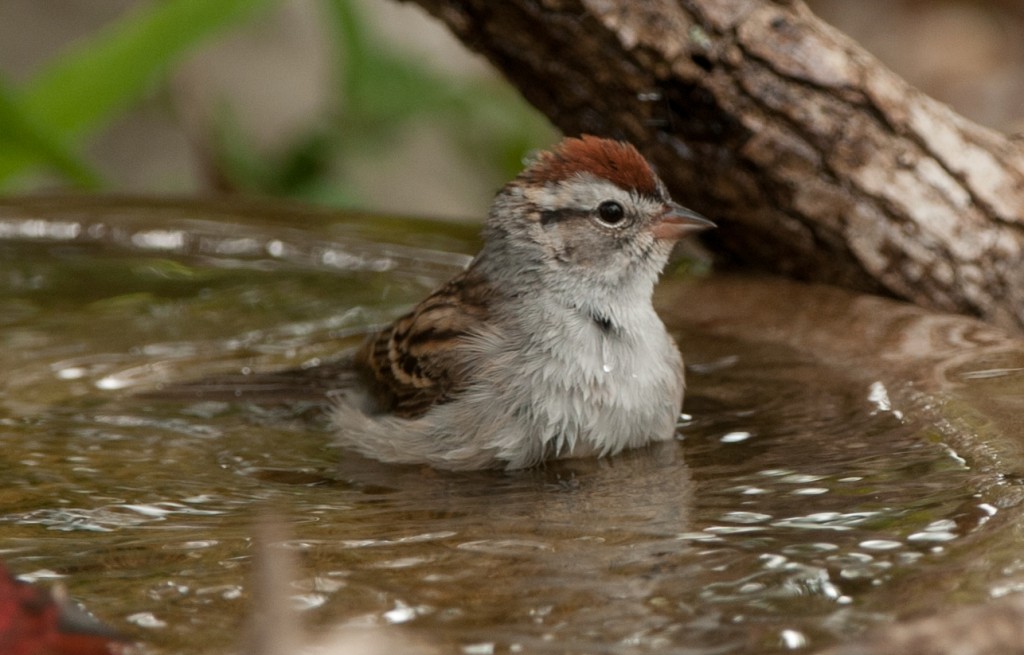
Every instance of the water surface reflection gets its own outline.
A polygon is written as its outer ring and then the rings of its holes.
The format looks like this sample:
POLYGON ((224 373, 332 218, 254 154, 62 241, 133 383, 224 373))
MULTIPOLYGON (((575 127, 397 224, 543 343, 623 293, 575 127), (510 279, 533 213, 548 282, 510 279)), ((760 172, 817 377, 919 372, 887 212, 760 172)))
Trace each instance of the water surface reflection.
POLYGON ((910 610, 936 608, 954 597, 982 599, 1024 570, 1012 549, 1015 461, 1003 446, 971 450, 977 434, 998 435, 1012 428, 1005 405, 1018 402, 1012 383, 1024 363, 1004 337, 962 319, 930 319, 900 306, 777 283, 667 280, 660 300, 688 359, 689 392, 677 442, 603 461, 558 462, 533 471, 452 474, 416 467, 386 466, 336 451, 312 407, 269 407, 218 401, 170 403, 138 397, 135 391, 210 374, 314 365, 355 344, 368 327, 393 317, 464 264, 473 240, 425 223, 385 246, 387 221, 199 206, 73 205, 39 202, 5 206, 0 213, 0 370, 5 371, 0 399, 2 557, 19 573, 61 580, 98 615, 137 634, 152 653, 220 653, 235 643, 246 607, 254 516, 269 507, 289 518, 290 546, 300 557, 300 578, 291 595, 311 625, 400 625, 456 652, 751 653, 811 651, 910 610))

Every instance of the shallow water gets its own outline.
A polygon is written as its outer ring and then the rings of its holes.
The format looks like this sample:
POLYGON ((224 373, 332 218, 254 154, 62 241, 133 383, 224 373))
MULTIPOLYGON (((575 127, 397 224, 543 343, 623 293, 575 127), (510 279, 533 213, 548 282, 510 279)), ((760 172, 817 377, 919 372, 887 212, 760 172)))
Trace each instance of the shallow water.
POLYGON ((251 207, 75 201, 22 201, 0 206, 0 480, 0 558, 29 579, 60 580, 94 613, 142 640, 144 653, 223 653, 236 644, 247 608, 254 519, 268 510, 285 517, 302 574, 291 592, 309 626, 398 625, 452 653, 766 653, 816 650, 901 615, 1017 591, 1024 567, 1016 552, 1019 456, 1003 435, 1013 432, 1023 360, 1016 344, 988 331, 916 334, 924 319, 897 306, 840 295, 835 302, 855 317, 839 335, 828 313, 801 319, 756 296, 782 292, 795 307, 812 307, 817 296, 798 287, 666 279, 658 295, 687 358, 689 389, 676 443, 607 460, 556 463, 530 472, 454 474, 371 463, 331 448, 328 431, 305 410, 212 402, 173 403, 142 399, 135 392, 218 373, 314 364, 356 343, 369 327, 392 318, 464 265, 475 246, 471 231, 434 224, 251 207))

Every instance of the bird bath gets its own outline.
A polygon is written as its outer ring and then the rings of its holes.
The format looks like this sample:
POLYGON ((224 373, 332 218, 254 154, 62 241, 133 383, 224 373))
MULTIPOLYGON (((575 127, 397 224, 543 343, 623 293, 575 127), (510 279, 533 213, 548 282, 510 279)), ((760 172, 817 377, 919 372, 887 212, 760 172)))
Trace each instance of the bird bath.
POLYGON ((1019 550, 1022 456, 1019 414, 1024 345, 966 318, 939 316, 893 302, 778 281, 713 276, 699 281, 668 275, 656 299, 687 359, 689 388, 678 442, 608 460, 559 462, 535 470, 454 474, 371 463, 332 448, 328 431, 309 406, 271 407, 213 401, 171 403, 141 398, 137 392, 218 373, 312 365, 357 342, 368 327, 391 319, 464 265, 475 246, 475 229, 435 222, 394 220, 265 205, 40 199, 0 201, 0 471, 0 555, 13 570, 38 581, 59 580, 95 614, 141 640, 143 653, 225 653, 235 646, 247 611, 253 523, 267 509, 285 517, 300 575, 289 592, 311 631, 344 624, 398 629, 451 653, 810 653, 902 616, 982 601, 1024 588, 1024 552, 1019 550))

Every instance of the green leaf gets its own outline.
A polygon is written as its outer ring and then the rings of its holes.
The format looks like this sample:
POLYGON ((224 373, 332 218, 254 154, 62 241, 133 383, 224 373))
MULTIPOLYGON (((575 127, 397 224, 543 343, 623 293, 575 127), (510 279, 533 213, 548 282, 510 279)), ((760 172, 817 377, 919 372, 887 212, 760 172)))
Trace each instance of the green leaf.
POLYGON ((468 81, 451 79, 431 68, 423 60, 392 50, 376 41, 351 0, 325 0, 336 38, 341 113, 337 120, 347 147, 369 146, 376 148, 398 133, 398 127, 411 120, 429 117, 448 128, 454 140, 462 146, 467 155, 479 157, 484 169, 493 168, 497 182, 521 170, 524 153, 556 139, 557 134, 545 118, 528 104, 510 87, 493 80, 468 81))
MULTIPOLYGON (((22 113, 33 117, 34 124, 50 134, 49 141, 57 143, 77 137, 109 119, 142 95, 159 75, 200 40, 251 15, 275 0, 165 0, 137 10, 64 53, 26 85, 16 105, 21 107, 22 113)), ((40 161, 39 154, 24 148, 8 151, 0 149, 0 183, 24 168, 40 161)))
POLYGON ((343 108, 343 119, 350 135, 362 138, 393 130, 394 126, 412 117, 435 113, 451 106, 453 99, 453 83, 419 61, 392 51, 376 42, 350 0, 326 0, 336 37, 339 74, 343 108))
POLYGON ((0 140, 5 150, 9 148, 17 148, 27 155, 44 163, 80 187, 86 189, 96 189, 101 185, 100 177, 84 162, 75 155, 59 140, 22 109, 14 94, 6 83, 0 78, 0 134, 4 135, 0 140))

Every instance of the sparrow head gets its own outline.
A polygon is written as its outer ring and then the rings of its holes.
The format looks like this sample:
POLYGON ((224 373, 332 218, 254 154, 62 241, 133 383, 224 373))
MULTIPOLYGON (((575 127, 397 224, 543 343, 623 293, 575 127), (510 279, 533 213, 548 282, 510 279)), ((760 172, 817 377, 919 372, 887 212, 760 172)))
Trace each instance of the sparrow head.
POLYGON ((638 275, 653 282, 662 269, 675 242, 686 234, 714 226, 709 220, 671 201, 667 189, 641 154, 629 143, 588 136, 566 139, 551 150, 540 154, 520 175, 501 190, 495 200, 484 235, 487 246, 500 248, 519 260, 522 268, 532 267, 556 275, 590 278, 601 286, 616 285, 638 275))

